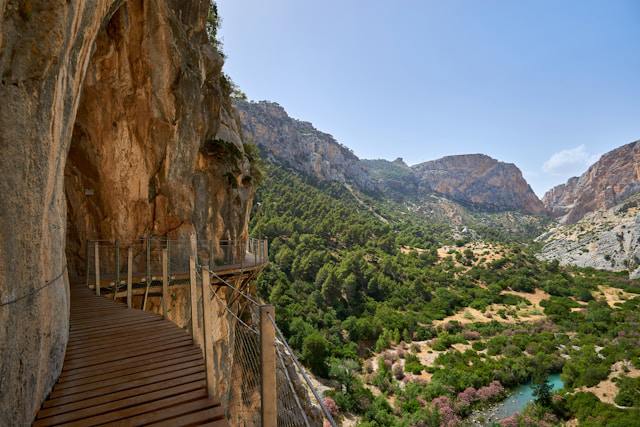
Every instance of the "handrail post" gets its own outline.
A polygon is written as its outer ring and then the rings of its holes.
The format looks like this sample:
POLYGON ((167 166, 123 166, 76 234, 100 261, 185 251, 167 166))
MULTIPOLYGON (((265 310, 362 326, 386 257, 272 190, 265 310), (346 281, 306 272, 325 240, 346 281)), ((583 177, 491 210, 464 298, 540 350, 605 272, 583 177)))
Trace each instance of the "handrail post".
POLYGON ((169 280, 168 275, 168 249, 163 247, 162 252, 162 305, 163 318, 168 319, 168 300, 169 296, 168 283, 169 280))
POLYGON ((191 320, 192 337, 194 342, 199 346, 201 350, 204 350, 202 339, 202 335, 200 327, 199 304, 197 284, 197 273, 196 269, 197 257, 197 237, 194 231, 190 236, 190 245, 191 255, 189 259, 190 281, 190 298, 191 320))
POLYGON ((151 285, 151 242, 150 235, 147 235, 146 242, 146 281, 145 285, 146 285, 144 297, 143 296, 142 311, 146 310, 146 306, 148 297, 149 290, 151 285))
POLYGON ((275 311, 273 305, 262 305, 260 308, 260 335, 261 389, 262 427, 277 427, 277 404, 276 381, 276 359, 275 336, 275 328, 272 319, 275 320, 275 311))
POLYGON ((99 243, 97 240, 94 247, 95 249, 94 255, 95 253, 95 274, 96 282, 95 287, 96 295, 100 297, 100 270, 99 249, 99 243))
POLYGON ((115 273, 114 294, 114 298, 113 296, 114 302, 117 298, 117 294, 120 283, 120 266, 119 261, 120 263, 119 248, 120 250, 119 244, 119 240, 115 240, 115 273))
POLYGON ((88 289, 89 285, 89 280, 90 256, 90 241, 86 239, 85 243, 86 249, 86 275, 85 273, 86 279, 86 286, 88 289))
POLYGON ((210 296, 210 282, 209 269, 203 266, 202 271, 202 294, 203 298, 204 326, 204 348, 206 367, 206 379, 208 395, 212 399, 215 395, 214 375, 213 344, 212 340, 213 336, 212 326, 213 328, 213 309, 210 296))
POLYGON ((128 308, 132 308, 132 289, 133 267, 133 250, 131 246, 129 246, 128 251, 128 261, 127 284, 127 302, 128 308))

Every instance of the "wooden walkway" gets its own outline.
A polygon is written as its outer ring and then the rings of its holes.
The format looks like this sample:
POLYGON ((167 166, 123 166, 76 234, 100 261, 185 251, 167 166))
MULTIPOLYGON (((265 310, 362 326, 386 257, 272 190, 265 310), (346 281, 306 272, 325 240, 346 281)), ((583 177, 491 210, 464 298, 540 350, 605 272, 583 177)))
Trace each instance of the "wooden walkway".
POLYGON ((63 369, 58 381, 37 415, 34 426, 68 425, 73 426, 113 425, 124 426, 182 426, 209 425, 219 427, 228 426, 223 409, 218 401, 208 398, 205 377, 205 365, 201 350, 194 345, 189 334, 161 316, 135 309, 128 309, 126 305, 97 296, 86 287, 71 285, 70 332, 63 369))

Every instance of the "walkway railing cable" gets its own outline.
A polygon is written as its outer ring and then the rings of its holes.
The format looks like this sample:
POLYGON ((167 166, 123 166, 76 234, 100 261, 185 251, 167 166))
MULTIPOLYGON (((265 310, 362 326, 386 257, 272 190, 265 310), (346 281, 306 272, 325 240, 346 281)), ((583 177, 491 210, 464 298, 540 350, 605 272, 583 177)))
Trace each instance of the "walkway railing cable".
POLYGON ((324 404, 315 387, 312 383, 306 372, 306 371, 299 361, 273 318, 269 315, 267 315, 269 320, 273 325, 276 331, 277 337, 286 349, 290 358, 293 362, 306 382, 308 387, 311 391, 322 411, 324 416, 332 427, 338 427, 331 415, 331 414, 324 404))
POLYGON ((66 264, 62 271, 57 276, 50 280, 45 282, 42 286, 35 288, 23 295, 15 298, 11 300, 0 303, 0 307, 12 304, 36 294, 47 287, 56 282, 63 277, 67 270, 66 264))

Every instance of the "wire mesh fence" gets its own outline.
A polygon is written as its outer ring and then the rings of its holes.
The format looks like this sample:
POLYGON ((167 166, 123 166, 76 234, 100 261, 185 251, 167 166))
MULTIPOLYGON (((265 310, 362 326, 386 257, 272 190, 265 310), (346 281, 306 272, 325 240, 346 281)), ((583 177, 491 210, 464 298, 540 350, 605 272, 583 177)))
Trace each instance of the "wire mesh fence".
POLYGON ((276 378, 278 398, 278 426, 294 426, 317 427, 325 425, 335 427, 336 423, 307 372, 297 358, 295 354, 288 344, 284 336, 278 327, 274 319, 269 316, 269 320, 276 332, 276 353, 278 361, 278 366, 276 378))
MULTIPOLYGON (((254 327, 237 317, 232 336, 231 373, 227 390, 226 401, 227 417, 233 426, 261 426, 262 397, 261 390, 262 379, 261 356, 261 340, 259 328, 254 327)), ((250 305, 250 311, 256 311, 257 307, 250 305)))

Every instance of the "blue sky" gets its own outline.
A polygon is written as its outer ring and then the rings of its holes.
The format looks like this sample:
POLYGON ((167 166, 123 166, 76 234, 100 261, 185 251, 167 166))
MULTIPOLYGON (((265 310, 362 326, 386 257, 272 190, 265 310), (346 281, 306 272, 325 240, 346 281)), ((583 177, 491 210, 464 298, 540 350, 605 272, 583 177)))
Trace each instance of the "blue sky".
POLYGON ((538 195, 571 176, 582 173, 593 160, 608 150, 640 138, 640 1, 606 0, 555 1, 485 0, 448 1, 388 0, 217 0, 222 18, 221 37, 228 58, 224 69, 251 99, 277 101, 294 117, 312 122, 318 129, 331 134, 362 158, 403 158, 411 165, 450 154, 481 153, 518 165, 538 195))

